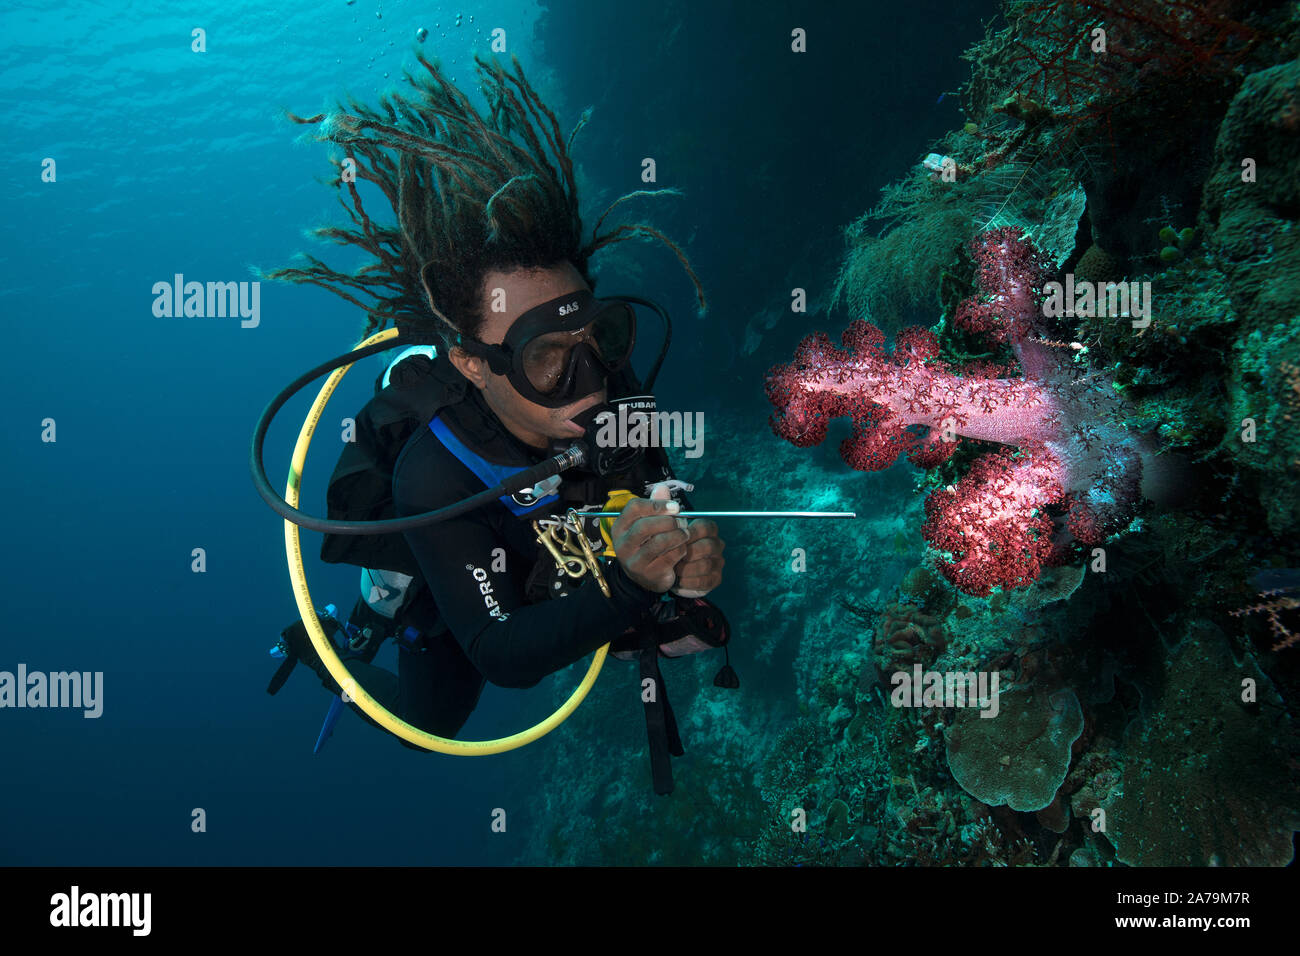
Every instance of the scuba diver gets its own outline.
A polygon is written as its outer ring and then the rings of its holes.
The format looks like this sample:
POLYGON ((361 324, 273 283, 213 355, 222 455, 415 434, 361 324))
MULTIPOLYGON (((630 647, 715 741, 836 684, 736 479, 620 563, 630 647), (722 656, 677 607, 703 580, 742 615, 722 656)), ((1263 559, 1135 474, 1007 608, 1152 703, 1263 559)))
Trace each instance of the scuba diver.
MULTIPOLYGON (((346 619, 331 605, 319 618, 351 676, 391 714, 433 735, 454 738, 476 706, 485 683, 524 689, 608 644, 614 656, 639 662, 646 720, 653 782, 659 794, 673 789, 669 756, 684 752, 657 660, 728 645, 726 617, 704 597, 721 583, 724 543, 713 520, 674 517, 689 508, 690 485, 675 478, 663 449, 648 442, 620 444, 609 437, 620 410, 654 419, 653 382, 668 345, 667 314, 645 298, 596 298, 588 259, 601 247, 645 235, 668 244, 690 275, 704 310, 703 291, 683 252, 650 225, 624 224, 583 244, 572 164, 558 126, 514 62, 514 71, 475 57, 491 114, 484 118, 435 66, 419 58, 428 75, 409 80, 420 97, 384 96, 384 114, 357 105, 297 122, 317 125, 317 137, 344 147, 337 180, 358 229, 325 231, 374 255, 375 261, 349 276, 313 260, 310 269, 278 269, 267 277, 321 285, 369 311, 369 333, 392 323, 408 345, 378 377, 374 396, 355 417, 355 440, 345 442, 326 493, 330 519, 371 521, 420 515, 470 498, 586 439, 591 461, 442 521, 391 534, 325 534, 321 559, 361 567, 361 596, 346 619), (664 347, 644 383, 630 362, 637 339, 637 305, 652 307, 666 321, 664 347), (398 225, 386 228, 369 220, 354 180, 375 183, 392 203, 398 225), (397 674, 371 663, 389 636, 399 645, 397 674)), ((347 701, 298 620, 283 631, 274 653, 284 661, 267 691, 277 692, 298 663, 306 664, 337 697, 317 749, 347 701)), ((728 661, 713 683, 739 686, 728 661)))

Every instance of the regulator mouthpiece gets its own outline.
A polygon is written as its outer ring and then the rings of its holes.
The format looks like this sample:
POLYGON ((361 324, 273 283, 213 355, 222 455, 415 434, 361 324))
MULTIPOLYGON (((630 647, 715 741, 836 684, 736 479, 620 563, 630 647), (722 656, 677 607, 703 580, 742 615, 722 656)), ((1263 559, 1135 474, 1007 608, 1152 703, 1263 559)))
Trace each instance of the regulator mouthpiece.
POLYGON ((578 441, 583 445, 588 469, 603 477, 623 473, 634 467, 644 454, 654 420, 655 398, 651 395, 621 397, 590 408, 574 417, 573 421, 584 428, 584 437, 578 441))

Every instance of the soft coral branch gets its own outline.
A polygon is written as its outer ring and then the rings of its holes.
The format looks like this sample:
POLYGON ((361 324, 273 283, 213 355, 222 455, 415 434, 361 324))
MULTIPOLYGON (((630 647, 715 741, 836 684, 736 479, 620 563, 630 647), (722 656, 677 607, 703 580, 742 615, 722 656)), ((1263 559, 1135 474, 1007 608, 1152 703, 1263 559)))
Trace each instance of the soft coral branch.
POLYGON ((932 494, 925 502, 926 521, 922 533, 934 547, 951 553, 954 559, 944 568, 947 577, 967 592, 986 596, 992 586, 1024 587, 1037 578, 1042 567, 1054 560, 1053 522, 1045 514, 1046 508, 1065 497, 1058 479, 1059 462, 1041 445, 1031 452, 1016 456, 1005 451, 981 457, 957 485, 932 494))

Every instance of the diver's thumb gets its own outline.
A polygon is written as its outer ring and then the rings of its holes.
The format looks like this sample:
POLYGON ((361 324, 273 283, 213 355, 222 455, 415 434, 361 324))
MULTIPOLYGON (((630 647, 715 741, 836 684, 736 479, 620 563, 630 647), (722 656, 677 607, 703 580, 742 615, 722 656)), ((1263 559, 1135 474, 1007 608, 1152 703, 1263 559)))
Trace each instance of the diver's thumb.
MULTIPOLYGON (((665 482, 654 483, 651 489, 649 496, 649 500, 656 501, 669 501, 673 500, 670 485, 665 482)), ((688 528, 688 523, 686 519, 678 517, 677 521, 678 527, 684 530, 688 528)))

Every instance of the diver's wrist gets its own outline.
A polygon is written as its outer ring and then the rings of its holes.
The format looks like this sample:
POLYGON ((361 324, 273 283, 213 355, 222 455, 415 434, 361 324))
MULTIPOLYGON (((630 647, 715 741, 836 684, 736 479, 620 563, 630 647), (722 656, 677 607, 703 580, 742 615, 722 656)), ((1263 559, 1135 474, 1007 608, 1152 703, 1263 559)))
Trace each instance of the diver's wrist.
POLYGON ((661 595, 646 588, 634 581, 618 561, 614 559, 606 562, 603 570, 611 590, 611 598, 617 597, 619 603, 629 607, 637 607, 647 614, 661 599, 661 595))

